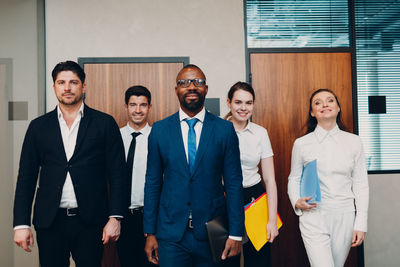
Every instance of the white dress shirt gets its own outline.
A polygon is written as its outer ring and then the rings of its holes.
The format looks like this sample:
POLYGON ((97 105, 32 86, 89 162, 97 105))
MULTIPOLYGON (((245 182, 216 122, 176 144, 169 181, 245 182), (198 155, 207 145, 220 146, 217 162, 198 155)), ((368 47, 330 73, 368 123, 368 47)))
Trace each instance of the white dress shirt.
POLYGON ((240 155, 243 179, 243 187, 245 188, 253 186, 257 184, 261 181, 261 177, 258 171, 258 165, 261 159, 272 157, 273 153, 270 141, 267 130, 261 126, 256 124, 249 121, 246 127, 240 131, 236 131, 239 141, 240 155))
POLYGON ((300 182, 303 166, 317 158, 317 170, 320 183, 321 193, 321 202, 317 204, 317 208, 332 212, 343 212, 356 211, 354 230, 367 232, 367 217, 369 197, 369 191, 367 171, 361 139, 356 135, 340 130, 337 125, 332 130, 328 131, 319 126, 311 133, 297 139, 294 144, 292 153, 291 170, 289 177, 288 190, 289 197, 297 215, 302 215, 302 210, 295 208, 295 204, 300 197, 300 182))
POLYGON ((147 164, 148 144, 148 137, 152 128, 147 123, 141 130, 137 131, 130 127, 129 123, 124 127, 120 129, 120 130, 124 145, 126 158, 128 157, 128 153, 131 142, 133 138, 131 134, 134 132, 140 132, 141 134, 136 137, 136 145, 135 149, 132 176, 131 199, 131 204, 129 208, 135 208, 143 206, 144 198, 144 189, 146 169, 147 164))
MULTIPOLYGON (((64 152, 65 150, 67 160, 69 161, 73 154, 75 148, 80 122, 84 115, 83 113, 84 107, 83 102, 80 107, 77 115, 73 123, 69 129, 66 122, 63 117, 62 113, 59 106, 57 106, 57 111, 60 128, 64 147, 64 152)), ((60 208, 74 208, 78 207, 78 205, 75 194, 70 174, 68 171, 67 173, 66 179, 63 187, 61 199, 60 204, 60 208)))

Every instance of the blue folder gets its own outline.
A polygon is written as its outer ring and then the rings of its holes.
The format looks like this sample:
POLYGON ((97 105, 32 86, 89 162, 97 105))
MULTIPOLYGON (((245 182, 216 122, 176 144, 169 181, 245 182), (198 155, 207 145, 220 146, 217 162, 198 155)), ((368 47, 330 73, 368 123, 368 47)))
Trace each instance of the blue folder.
POLYGON ((311 203, 320 202, 321 200, 321 194, 319 180, 317 170, 317 160, 313 160, 304 166, 303 169, 300 182, 300 197, 307 197, 311 196, 311 199, 306 202, 311 203))

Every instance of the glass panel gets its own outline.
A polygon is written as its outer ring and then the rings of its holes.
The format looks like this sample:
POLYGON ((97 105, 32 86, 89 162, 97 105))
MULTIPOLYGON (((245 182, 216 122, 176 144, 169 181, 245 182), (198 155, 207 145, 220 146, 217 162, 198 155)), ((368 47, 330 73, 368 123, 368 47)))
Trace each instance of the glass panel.
POLYGON ((400 1, 386 1, 356 0, 355 5, 357 64, 358 104, 359 133, 364 142, 367 158, 368 170, 374 171, 387 170, 400 170, 400 1), (369 107, 369 96, 386 96, 386 113, 376 114, 369 114, 369 107))
POLYGON ((347 0, 317 1, 261 0, 247 0, 247 39, 249 48, 258 48, 279 47, 283 48, 298 47, 349 47, 348 10, 348 4, 347 0))

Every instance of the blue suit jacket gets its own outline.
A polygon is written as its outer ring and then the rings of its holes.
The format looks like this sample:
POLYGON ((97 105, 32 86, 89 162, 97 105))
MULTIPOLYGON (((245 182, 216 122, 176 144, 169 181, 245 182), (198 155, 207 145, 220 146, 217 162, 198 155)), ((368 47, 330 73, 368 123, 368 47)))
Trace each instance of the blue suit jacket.
POLYGON ((207 240, 205 223, 217 216, 226 212, 228 213, 229 227, 229 234, 235 236, 243 236, 244 220, 242 186, 242 174, 238 138, 231 122, 226 121, 206 112, 199 143, 193 174, 190 174, 185 152, 178 112, 154 124, 148 142, 148 156, 145 189, 144 206, 144 233, 156 233, 157 238, 175 242, 181 240, 186 229, 190 210, 192 211, 195 238, 201 240, 207 240), (226 199, 223 193, 226 192, 226 199))

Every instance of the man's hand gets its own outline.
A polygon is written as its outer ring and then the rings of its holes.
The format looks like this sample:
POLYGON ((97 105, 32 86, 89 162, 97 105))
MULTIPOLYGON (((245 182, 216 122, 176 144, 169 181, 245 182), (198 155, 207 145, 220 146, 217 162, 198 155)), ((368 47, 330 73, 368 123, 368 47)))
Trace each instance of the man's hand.
POLYGON ((315 203, 307 203, 307 201, 311 199, 311 196, 307 197, 300 198, 298 199, 295 205, 296 208, 307 211, 311 210, 313 208, 317 207, 317 204, 315 203))
POLYGON ((146 239, 145 249, 144 247, 144 249, 148 259, 148 261, 152 263, 157 265, 159 264, 158 251, 158 243, 156 238, 155 235, 148 235, 146 239))
POLYGON ((110 241, 117 241, 120 235, 120 231, 121 227, 120 221, 119 221, 115 218, 111 217, 103 229, 103 231, 102 240, 104 245, 108 243, 110 241))
POLYGON ((279 234, 279 232, 277 226, 276 219, 274 222, 270 221, 268 222, 267 227, 267 236, 268 242, 272 243, 274 240, 279 234))
POLYGON ((31 252, 31 248, 32 248, 34 244, 34 240, 33 235, 30 229, 31 228, 25 228, 23 229, 18 229, 14 231, 14 241, 17 245, 23 249, 28 252, 31 252))
POLYGON ((365 232, 355 230, 353 233, 352 242, 351 248, 352 247, 360 246, 364 240, 365 238, 365 232))
POLYGON ((238 241, 228 238, 225 244, 225 248, 222 254, 221 259, 224 260, 227 258, 232 257, 237 255, 241 252, 242 242, 240 241, 238 241))

